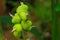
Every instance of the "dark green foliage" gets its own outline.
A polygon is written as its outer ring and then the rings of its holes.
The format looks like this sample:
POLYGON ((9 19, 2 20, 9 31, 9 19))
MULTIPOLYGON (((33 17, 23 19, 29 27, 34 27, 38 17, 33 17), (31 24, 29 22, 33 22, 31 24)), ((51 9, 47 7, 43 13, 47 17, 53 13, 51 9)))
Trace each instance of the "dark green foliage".
POLYGON ((33 27, 31 31, 30 32, 36 36, 39 40, 42 40, 41 34, 37 28, 38 27, 33 27))
MULTIPOLYGON (((49 6, 49 5, 46 4, 42 4, 37 0, 34 5, 36 6, 33 8, 35 12, 35 13, 39 18, 42 22, 48 22, 52 20, 51 9, 49 6), (45 5, 46 5, 48 6, 46 7, 45 5)), ((52 5, 50 5, 50 6, 51 6, 52 5)))
POLYGON ((4 26, 6 27, 5 28, 9 29, 10 28, 11 28, 13 24, 11 22, 11 17, 9 16, 4 16, 0 17, 0 39, 3 35, 3 24, 2 23, 8 24, 4 26))
POLYGON ((12 27, 13 23, 12 25, 11 19, 13 19, 9 16, 3 16, 1 17, 0 18, 0 22, 2 23, 6 23, 7 25, 5 26, 9 27, 7 28, 12 27))
POLYGON ((60 11, 60 4, 56 5, 55 9, 57 12, 60 11))

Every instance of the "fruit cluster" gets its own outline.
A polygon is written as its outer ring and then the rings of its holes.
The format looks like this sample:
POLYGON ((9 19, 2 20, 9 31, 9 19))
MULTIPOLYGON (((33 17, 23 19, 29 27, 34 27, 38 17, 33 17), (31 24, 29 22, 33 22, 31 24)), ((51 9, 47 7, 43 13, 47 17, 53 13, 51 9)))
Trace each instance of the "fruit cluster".
POLYGON ((28 19, 27 14, 28 10, 28 6, 22 3, 20 4, 22 5, 18 6, 18 7, 15 14, 12 18, 12 23, 14 23, 13 30, 13 35, 16 37, 20 37, 21 35, 22 30, 27 30, 28 31, 32 29, 32 22, 29 20, 28 19))

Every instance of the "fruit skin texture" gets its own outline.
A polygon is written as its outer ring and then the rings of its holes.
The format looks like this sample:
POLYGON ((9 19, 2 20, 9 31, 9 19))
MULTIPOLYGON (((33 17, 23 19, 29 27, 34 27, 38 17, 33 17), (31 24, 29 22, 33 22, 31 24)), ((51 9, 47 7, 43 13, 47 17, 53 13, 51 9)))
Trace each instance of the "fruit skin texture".
POLYGON ((22 4, 17 8, 16 12, 18 13, 25 12, 25 14, 28 10, 28 6, 24 4, 22 4))
POLYGON ((32 23, 29 19, 27 22, 28 27, 29 26, 28 30, 31 30, 32 28, 32 23))
POLYGON ((18 38, 21 37, 21 33, 16 31, 15 32, 14 30, 13 35, 18 38))
POLYGON ((30 27, 32 24, 33 23, 29 20, 27 20, 27 23, 30 27))
POLYGON ((21 19, 18 15, 14 15, 16 16, 13 16, 12 21, 12 23, 20 23, 21 19))
POLYGON ((21 26, 22 24, 23 29, 26 30, 29 28, 26 23, 22 21, 21 26))
POLYGON ((22 21, 21 24, 24 30, 31 30, 32 28, 31 24, 32 26, 32 22, 31 21, 27 21, 27 22, 22 21))
POLYGON ((22 27, 21 24, 15 24, 13 27, 14 30, 15 28, 15 31, 20 32, 22 31, 22 27))
POLYGON ((21 12, 20 15, 20 16, 22 20, 22 21, 27 19, 26 13, 25 12, 21 12))

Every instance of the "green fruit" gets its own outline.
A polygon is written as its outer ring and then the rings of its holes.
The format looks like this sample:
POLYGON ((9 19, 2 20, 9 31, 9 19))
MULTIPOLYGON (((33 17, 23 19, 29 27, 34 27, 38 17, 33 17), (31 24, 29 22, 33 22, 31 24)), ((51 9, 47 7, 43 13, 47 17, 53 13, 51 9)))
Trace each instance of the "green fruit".
POLYGON ((32 22, 29 20, 28 19, 26 23, 29 25, 27 26, 30 26, 32 25, 32 22))
POLYGON ((32 28, 32 26, 31 26, 28 28, 29 32, 32 28))
POLYGON ((32 24, 31 21, 27 21, 27 22, 22 21, 21 24, 24 30, 31 30, 32 29, 32 25, 31 27, 32 24))
POLYGON ((18 38, 21 37, 21 33, 16 31, 15 32, 14 30, 13 35, 18 38))
POLYGON ((20 15, 20 16, 22 20, 26 20, 27 18, 26 13, 25 12, 21 12, 20 15))
POLYGON ((23 12, 27 12, 28 10, 28 6, 24 4, 23 4, 19 6, 16 11, 18 13, 23 12))
POLYGON ((28 27, 29 27, 28 30, 31 30, 32 28, 32 22, 29 20, 26 22, 28 27))
POLYGON ((22 27, 21 24, 15 24, 13 27, 14 30, 15 28, 15 31, 19 31, 17 32, 22 31, 22 27))
POLYGON ((12 19, 12 23, 20 23, 21 19, 18 15, 14 16, 12 19))
POLYGON ((27 30, 31 30, 32 28, 32 22, 29 20, 28 19, 26 23, 28 27, 27 30))
POLYGON ((27 24, 25 23, 27 22, 22 21, 21 24, 24 30, 27 30, 28 28, 27 24))

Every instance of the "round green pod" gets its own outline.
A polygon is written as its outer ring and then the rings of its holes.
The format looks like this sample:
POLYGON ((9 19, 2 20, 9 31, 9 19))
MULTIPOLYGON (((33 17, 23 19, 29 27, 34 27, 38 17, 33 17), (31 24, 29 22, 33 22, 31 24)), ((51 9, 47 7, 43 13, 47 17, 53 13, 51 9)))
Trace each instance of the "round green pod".
POLYGON ((13 27, 13 29, 16 29, 14 30, 19 32, 22 31, 22 27, 21 24, 15 24, 13 27))
POLYGON ((27 16, 25 12, 22 12, 21 11, 20 16, 22 20, 26 20, 27 18, 27 16))
POLYGON ((16 16, 13 16, 12 21, 12 23, 20 23, 21 19, 18 15, 14 15, 16 16))
POLYGON ((28 19, 26 23, 28 27, 28 30, 31 30, 32 28, 32 22, 29 20, 28 19))
POLYGON ((23 12, 27 12, 28 10, 28 6, 24 4, 23 4, 19 6, 18 7, 16 11, 18 13, 23 12))
POLYGON ((32 28, 32 27, 31 25, 28 29, 29 32, 32 28))
POLYGON ((32 22, 29 20, 28 19, 26 23, 29 25, 27 26, 30 26, 32 25, 32 22))
POLYGON ((27 22, 22 21, 21 24, 24 30, 27 30, 28 28, 27 24, 25 23, 27 22))
POLYGON ((22 20, 21 24, 24 30, 31 30, 32 29, 32 25, 31 27, 32 24, 31 21, 25 21, 27 22, 23 21, 22 20))
POLYGON ((15 37, 20 38, 21 36, 21 32, 14 31, 13 34, 15 37))

